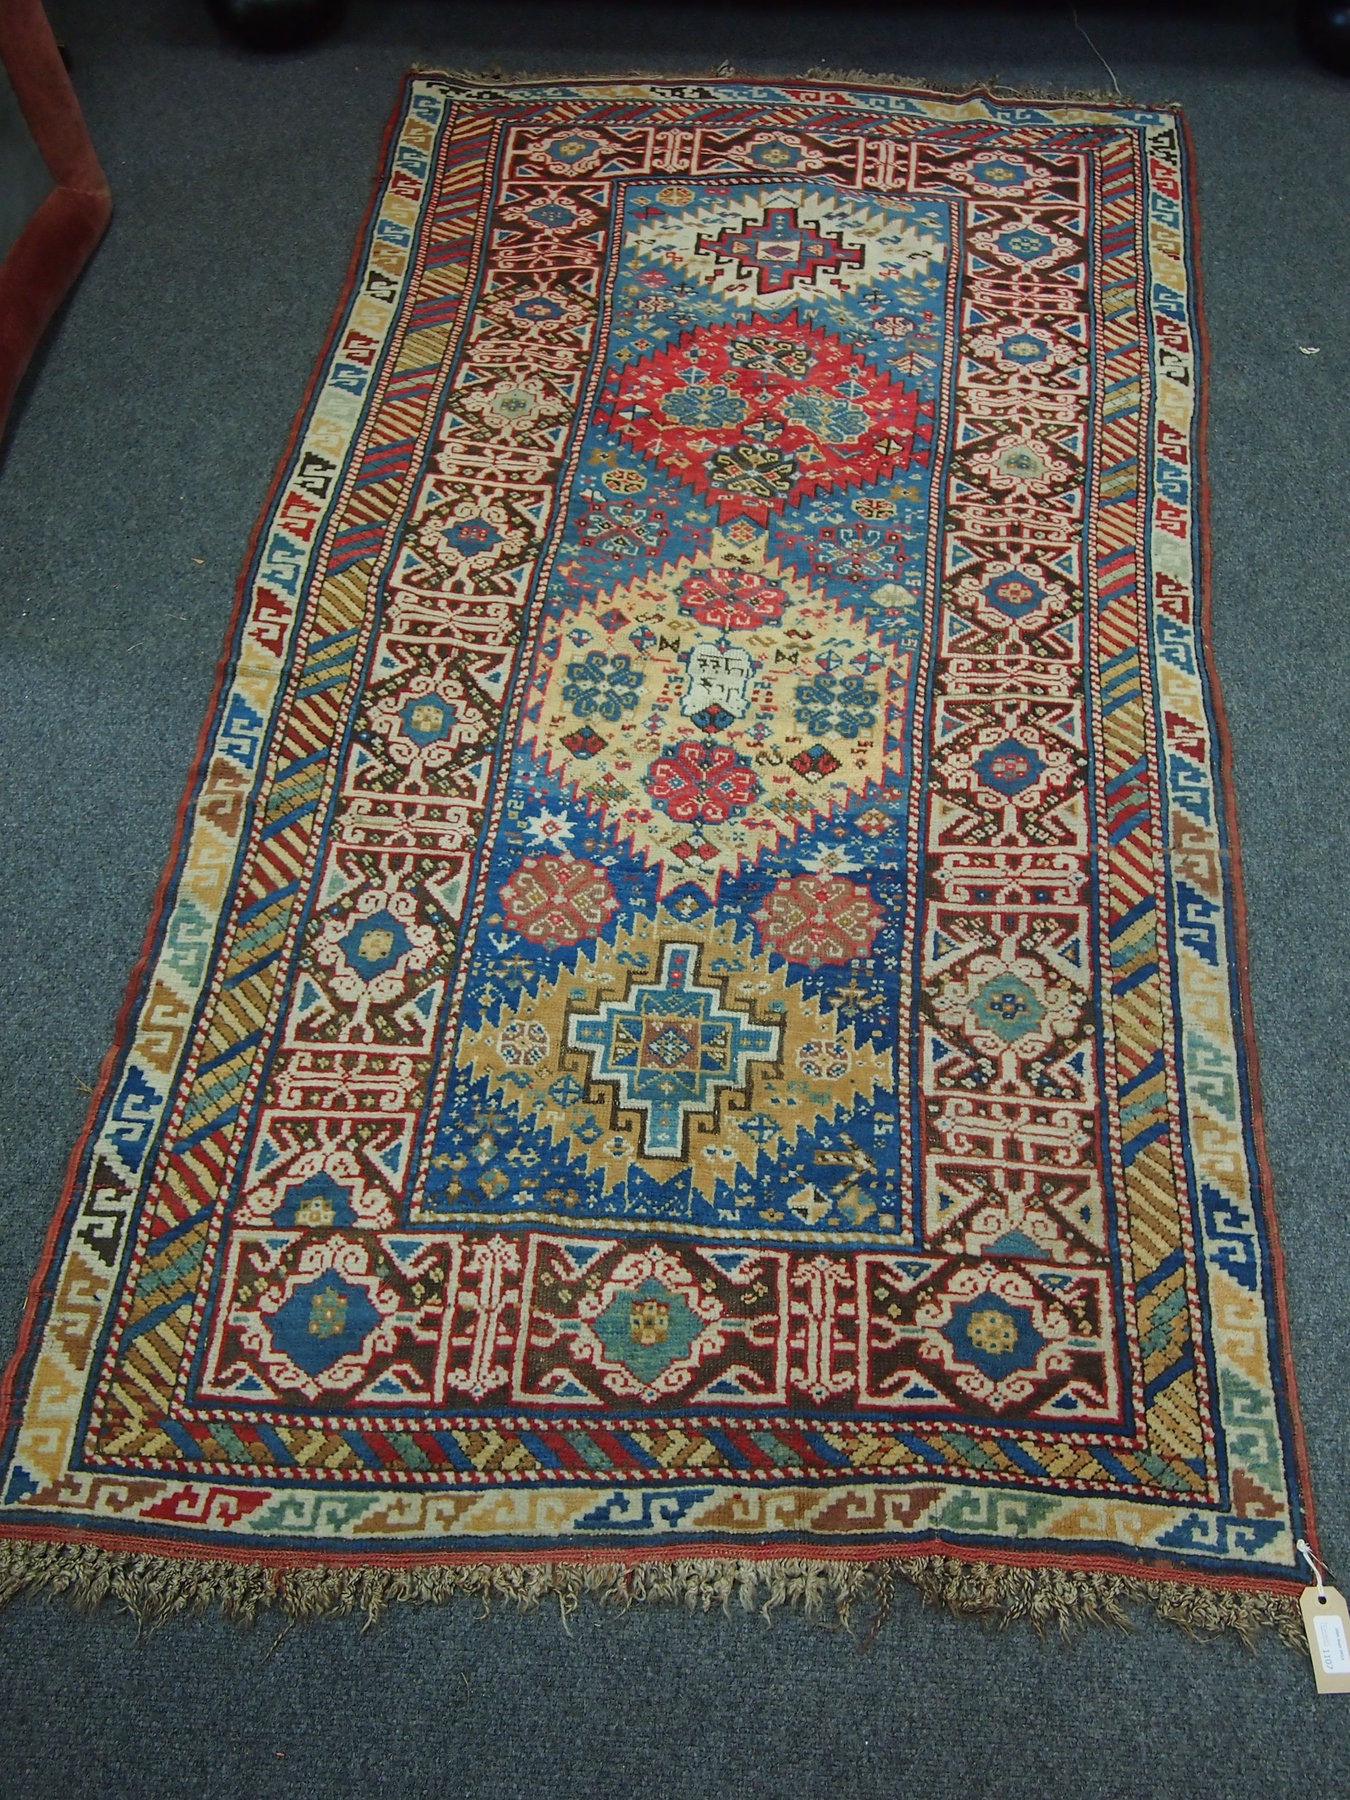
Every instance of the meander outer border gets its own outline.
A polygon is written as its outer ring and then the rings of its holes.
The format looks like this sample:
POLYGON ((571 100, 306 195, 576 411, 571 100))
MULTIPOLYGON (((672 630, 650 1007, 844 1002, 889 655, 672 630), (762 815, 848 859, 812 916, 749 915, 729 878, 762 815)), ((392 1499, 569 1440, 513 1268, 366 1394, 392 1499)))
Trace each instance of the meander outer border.
MULTIPOLYGON (((1234 782, 1232 743, 1215 657, 1212 633, 1212 554, 1207 440, 1210 390, 1210 344, 1204 302, 1198 175, 1192 135, 1186 113, 1176 108, 1185 161, 1189 236, 1188 262, 1199 351, 1198 414, 1196 425, 1196 464, 1198 487, 1196 513, 1200 611, 1197 637, 1202 655, 1204 686, 1214 735, 1216 783, 1228 862, 1227 896, 1229 903, 1240 1047, 1247 1070, 1246 1092, 1260 1216, 1264 1228, 1271 1275, 1271 1296, 1279 1353, 1279 1375, 1284 1384, 1289 1429, 1302 1507, 1303 1535, 1315 1552, 1319 1552, 1306 1433, 1298 1400, 1285 1264, 1274 1198, 1274 1181, 1267 1151, 1258 1052, 1250 984, 1247 913, 1234 782)), ((1297 1593, 1306 1584, 1300 1579, 1289 1590, 1297 1593)))

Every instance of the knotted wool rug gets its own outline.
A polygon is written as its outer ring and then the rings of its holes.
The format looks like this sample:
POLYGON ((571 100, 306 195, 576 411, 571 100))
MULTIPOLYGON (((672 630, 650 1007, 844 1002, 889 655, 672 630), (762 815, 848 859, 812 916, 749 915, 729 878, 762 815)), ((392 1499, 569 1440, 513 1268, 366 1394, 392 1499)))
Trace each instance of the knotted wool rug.
POLYGON ((461 1590, 849 1604, 904 1577, 947 1603, 1052 1618, 1114 1616, 1133 1597, 1194 1625, 1290 1628, 1308 1507, 1256 1099, 1223 724, 1206 648, 1201 329, 1187 139, 1174 112, 834 82, 618 81, 488 87, 417 72, 404 85, 346 292, 256 535, 176 849, 7 1379, 0 1512, 7 1584, 116 1592, 145 1615, 209 1601, 309 1612, 461 1590))

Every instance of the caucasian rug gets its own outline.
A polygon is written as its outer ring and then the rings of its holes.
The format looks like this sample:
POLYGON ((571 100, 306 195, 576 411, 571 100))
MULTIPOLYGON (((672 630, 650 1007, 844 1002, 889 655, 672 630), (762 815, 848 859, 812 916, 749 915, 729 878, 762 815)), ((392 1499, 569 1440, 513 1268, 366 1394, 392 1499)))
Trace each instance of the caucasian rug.
POLYGON ((1307 1503, 1255 1089, 1223 722, 1205 647, 1203 363, 1187 140, 1173 112, 832 82, 640 81, 485 87, 420 72, 406 80, 346 292, 259 527, 156 918, 36 1282, 6 1394, 0 1521, 8 1583, 113 1590, 145 1613, 208 1600, 309 1611, 462 1590, 849 1603, 907 1577, 936 1599, 1046 1618, 1111 1615, 1134 1596, 1195 1625, 1289 1625, 1307 1503))

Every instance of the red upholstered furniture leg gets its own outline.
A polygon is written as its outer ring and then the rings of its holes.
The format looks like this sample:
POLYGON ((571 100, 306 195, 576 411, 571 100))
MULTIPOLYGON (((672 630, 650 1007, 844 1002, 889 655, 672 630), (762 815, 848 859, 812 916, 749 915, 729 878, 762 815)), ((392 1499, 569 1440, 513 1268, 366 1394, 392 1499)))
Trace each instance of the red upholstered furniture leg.
POLYGON ((105 229, 111 210, 111 197, 40 0, 0 0, 0 53, 18 102, 56 186, 32 215, 0 266, 0 431, 4 425, 16 388, 42 333, 105 229))

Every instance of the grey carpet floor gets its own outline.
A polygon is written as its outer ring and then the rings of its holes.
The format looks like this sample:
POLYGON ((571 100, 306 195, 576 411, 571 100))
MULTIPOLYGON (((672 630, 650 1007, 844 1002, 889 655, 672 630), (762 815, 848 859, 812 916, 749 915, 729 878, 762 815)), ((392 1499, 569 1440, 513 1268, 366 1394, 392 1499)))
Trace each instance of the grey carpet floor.
MULTIPOLYGON (((736 68, 778 74, 824 62, 957 83, 993 76, 1028 87, 1110 85, 1070 10, 557 0, 361 5, 338 40, 296 58, 260 62, 222 46, 195 0, 54 0, 86 113, 116 195, 114 223, 29 381, 0 469, 0 1351, 10 1353, 27 1282, 146 921, 208 694, 240 560, 341 281, 399 74, 412 61, 539 71, 736 68)), ((7 1795, 708 1795, 1273 1796, 1350 1794, 1350 1700, 1314 1700, 1309 1667, 1279 1645, 1199 1644, 1146 1619, 1130 1637, 1094 1631, 1066 1647, 925 1612, 908 1595, 870 1650, 792 1619, 703 1619, 648 1609, 562 1628, 555 1612, 405 1611, 363 1635, 353 1622, 242 1632, 211 1616, 139 1639, 128 1618, 31 1603, 0 1614, 0 1793, 7 1795)), ((1210 451, 1216 653, 1231 723, 1250 916, 1254 1005, 1300 1383, 1325 1550, 1350 1585, 1350 1219, 1345 1198, 1350 1126, 1350 891, 1346 882, 1350 333, 1350 87, 1306 65, 1281 19, 1224 10, 1175 16, 1084 7, 1078 16, 1126 93, 1184 103, 1196 138, 1212 363, 1210 451)))

